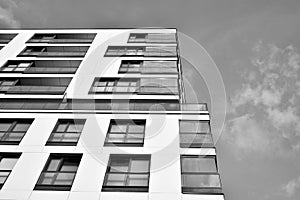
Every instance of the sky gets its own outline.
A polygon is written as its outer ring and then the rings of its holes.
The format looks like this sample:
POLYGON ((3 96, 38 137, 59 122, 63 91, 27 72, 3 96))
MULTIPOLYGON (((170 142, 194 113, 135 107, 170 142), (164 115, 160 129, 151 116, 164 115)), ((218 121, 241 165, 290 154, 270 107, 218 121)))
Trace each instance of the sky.
MULTIPOLYGON (((225 125, 221 135, 217 142, 218 163, 226 199, 235 200, 300 200, 300 194, 300 33, 300 0, 294 0, 165 0, 107 0, 0 0, 0 28, 4 29, 17 28, 108 28, 125 27, 176 27, 181 32, 191 37, 204 47, 216 63, 224 81, 227 98, 227 109, 225 125)), ((192 83, 194 90, 201 88, 195 79, 192 83)))

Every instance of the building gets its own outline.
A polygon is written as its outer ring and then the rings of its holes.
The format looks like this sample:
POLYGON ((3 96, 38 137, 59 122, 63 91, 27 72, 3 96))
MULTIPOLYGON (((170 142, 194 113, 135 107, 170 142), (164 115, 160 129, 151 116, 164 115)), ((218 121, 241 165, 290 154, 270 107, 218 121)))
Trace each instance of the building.
POLYGON ((224 199, 217 164, 216 153, 210 126, 210 117, 206 104, 188 104, 185 100, 184 88, 176 29, 106 29, 30 30, 1 30, 0 35, 0 185, 0 199, 23 200, 80 200, 84 199, 95 200, 130 200, 134 199, 145 200, 220 200, 224 199))

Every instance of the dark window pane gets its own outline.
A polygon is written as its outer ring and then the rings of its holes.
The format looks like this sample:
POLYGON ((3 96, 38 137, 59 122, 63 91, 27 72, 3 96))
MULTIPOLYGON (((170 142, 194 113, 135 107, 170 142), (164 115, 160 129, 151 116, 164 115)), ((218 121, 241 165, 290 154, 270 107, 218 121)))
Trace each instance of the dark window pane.
POLYGON ((64 132, 67 126, 67 124, 59 124, 56 129, 57 132, 64 132))
POLYGON ((13 130, 13 131, 17 132, 15 131, 22 132, 26 132, 28 129, 30 125, 31 124, 25 123, 20 123, 16 124, 16 125, 13 130))
POLYGON ((217 172, 216 164, 215 159, 214 157, 185 157, 183 158, 182 159, 182 172, 217 172))
POLYGON ((19 158, 5 158, 5 157, 1 159, 0 164, 0 170, 12 170, 16 163, 18 159, 19 158))
POLYGON ((132 160, 131 165, 130 172, 148 172, 149 170, 149 160, 132 160))
POLYGON ((59 172, 56 178, 56 179, 53 184, 58 185, 72 185, 73 179, 74 181, 75 174, 73 173, 65 173, 59 172))
POLYGON ((49 164, 47 170, 48 171, 57 171, 59 169, 59 165, 61 161, 60 159, 52 159, 49 164))
POLYGON ((129 176, 128 174, 127 186, 139 186, 137 187, 144 186, 148 186, 148 174, 130 174, 129 176))
POLYGON ((124 132, 122 133, 126 132, 127 126, 128 125, 115 124, 117 125, 112 125, 111 128, 111 132, 122 132, 120 133, 124 132))
POLYGON ((9 127, 11 126, 11 123, 0 123, 0 131, 8 131, 9 127))
POLYGON ((199 133, 209 133, 210 128, 209 127, 209 122, 203 121, 180 121, 180 132, 184 132, 199 133))
POLYGON ((221 187, 219 175, 215 174, 184 174, 186 175, 182 175, 182 179, 183 187, 205 187, 221 187))
POLYGON ((125 174, 108 174, 107 179, 106 186, 125 186, 125 183, 127 182, 125 182, 127 175, 125 174))
POLYGON ((0 170, 0 183, 1 185, 4 184, 4 183, 8 177, 10 173, 11 172, 4 172, 6 171, 1 172, 0 170))
POLYGON ((129 129, 128 132, 133 133, 140 133, 144 132, 144 125, 139 125, 131 124, 133 125, 129 125, 129 129))
POLYGON ((112 160, 110 166, 111 166, 110 171, 111 172, 128 172, 129 166, 129 164, 130 160, 126 158, 120 158, 119 160, 115 159, 117 160, 112 160))
POLYGON ((15 132, 17 133, 10 132, 12 133, 7 134, 6 139, 5 137, 4 141, 14 141, 18 142, 16 141, 21 141, 21 140, 25 134, 26 133, 21 133, 15 132))

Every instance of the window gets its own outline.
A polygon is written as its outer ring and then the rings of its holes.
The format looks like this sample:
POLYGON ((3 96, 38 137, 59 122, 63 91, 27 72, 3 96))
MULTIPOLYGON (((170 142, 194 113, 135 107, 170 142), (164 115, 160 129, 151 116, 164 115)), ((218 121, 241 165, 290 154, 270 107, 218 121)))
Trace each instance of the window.
POLYGON ((121 65, 119 69, 119 73, 132 73, 151 74, 176 74, 178 73, 177 68, 177 61, 153 61, 147 60, 143 61, 139 60, 122 60, 121 65))
POLYGON ((7 66, 3 68, 1 68, 1 71, 8 72, 23 72, 30 68, 30 67, 32 64, 32 62, 28 62, 24 61, 26 62, 15 63, 11 63, 7 64, 7 66))
POLYGON ((39 178, 35 187, 35 190, 56 190, 69 191, 71 188, 82 156, 82 154, 50 154, 50 155, 46 164, 39 178))
POLYGON ((131 93, 144 94, 142 95, 149 94, 163 94, 163 95, 167 94, 169 95, 178 94, 178 82, 176 78, 143 78, 139 79, 127 78, 120 78, 122 79, 116 78, 96 78, 91 88, 90 93, 131 93))
POLYGON ((222 193, 221 188, 221 184, 219 175, 217 171, 217 165, 215 156, 208 156, 188 155, 181 155, 181 166, 182 188, 182 193, 203 193, 207 194, 212 193, 222 193))
POLYGON ((15 73, 36 74, 51 74, 58 73, 60 74, 75 73, 81 62, 82 61, 76 60, 10 60, 2 66, 0 69, 0 73, 15 73))
POLYGON ((144 61, 134 61, 122 60, 122 61, 121 65, 119 69, 119 73, 140 73, 140 68, 143 62, 144 61))
POLYGON ((22 139, 33 121, 33 119, 0 119, 0 144, 3 145, 18 145, 22 139))
POLYGON ((59 119, 47 142, 46 145, 53 146, 76 146, 83 128, 85 121, 85 119, 59 119))
POLYGON ((11 172, 21 154, 19 153, 0 153, 0 189, 2 188, 4 184, 11 172))
POLYGON ((142 147, 144 143, 145 125, 146 121, 144 120, 111 120, 105 142, 104 146, 125 146, 142 147))
POLYGON ((128 40, 128 43, 176 43, 176 38, 174 33, 131 33, 128 40))
POLYGON ((104 180, 102 191, 126 192, 148 192, 150 172, 150 155, 111 155, 109 161, 104 180))
POLYGON ((6 93, 9 89, 17 84, 18 80, 0 80, 0 92, 4 93, 2 92, 6 93))
MULTIPOLYGON (((6 44, 10 42, 17 34, 5 34, 1 33, 0 36, 0 44, 6 44)), ((1 46, 0 48, 1 50, 1 46)))
POLYGON ((204 147, 213 148, 214 144, 212 136, 210 129, 210 126, 209 121, 197 121, 185 120, 181 120, 180 122, 179 120, 180 136, 180 147, 183 148, 206 148, 204 147))
POLYGON ((99 80, 95 79, 93 86, 91 89, 91 92, 96 93, 132 93, 136 91, 137 89, 138 83, 138 79, 129 79, 123 78, 125 79, 120 79, 110 78, 112 79, 107 78, 103 78, 99 80))

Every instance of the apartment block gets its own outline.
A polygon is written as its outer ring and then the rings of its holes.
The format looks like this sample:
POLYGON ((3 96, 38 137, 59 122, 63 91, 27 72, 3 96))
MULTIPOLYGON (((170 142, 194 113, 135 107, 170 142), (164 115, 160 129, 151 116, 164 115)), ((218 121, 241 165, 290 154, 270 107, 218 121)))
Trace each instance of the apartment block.
POLYGON ((143 28, 139 29, 82 29, 0 30, 0 199, 21 200, 84 200, 135 200, 224 200, 214 140, 210 124, 210 115, 206 103, 190 103, 185 100, 188 93, 184 88, 182 65, 180 54, 180 45, 175 28, 143 28))

